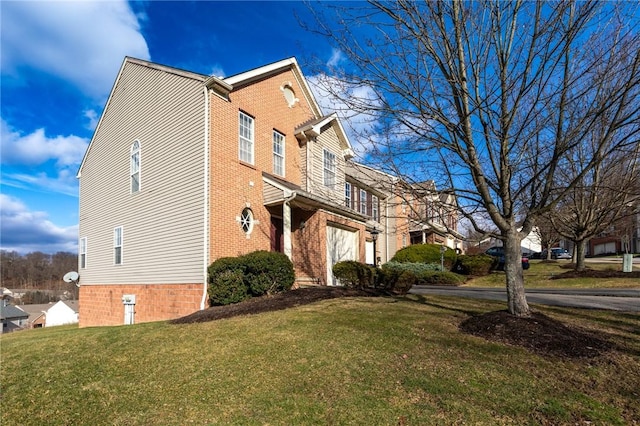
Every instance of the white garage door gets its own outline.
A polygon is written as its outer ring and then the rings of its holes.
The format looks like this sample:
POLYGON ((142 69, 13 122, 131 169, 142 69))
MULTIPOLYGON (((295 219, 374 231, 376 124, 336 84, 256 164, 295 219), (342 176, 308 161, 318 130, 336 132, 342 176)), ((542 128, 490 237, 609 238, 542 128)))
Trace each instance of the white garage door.
POLYGON ((595 255, 604 254, 615 253, 616 251, 616 243, 614 242, 610 242, 602 244, 598 244, 594 246, 594 253, 595 255))
POLYGON ((344 229, 328 225, 326 230, 327 240, 327 281, 328 285, 337 285, 338 283, 332 272, 332 268, 337 262, 345 260, 357 260, 357 232, 344 229))

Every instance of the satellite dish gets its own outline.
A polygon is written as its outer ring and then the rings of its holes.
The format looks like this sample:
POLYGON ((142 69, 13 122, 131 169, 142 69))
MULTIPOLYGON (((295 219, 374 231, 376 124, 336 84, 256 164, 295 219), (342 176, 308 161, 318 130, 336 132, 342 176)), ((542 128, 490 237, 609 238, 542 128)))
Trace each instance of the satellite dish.
POLYGON ((75 285, 79 287, 78 281, 79 277, 79 275, 76 271, 72 271, 67 273, 63 276, 63 280, 68 283, 75 283, 75 285))

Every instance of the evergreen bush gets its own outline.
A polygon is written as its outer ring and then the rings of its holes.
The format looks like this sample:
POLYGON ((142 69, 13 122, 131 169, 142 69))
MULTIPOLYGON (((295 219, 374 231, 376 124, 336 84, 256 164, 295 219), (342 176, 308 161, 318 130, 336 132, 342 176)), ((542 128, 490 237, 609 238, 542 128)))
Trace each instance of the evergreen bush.
POLYGON ((340 261, 333 266, 332 271, 335 276, 340 280, 340 283, 346 287, 355 288, 363 288, 373 286, 375 283, 376 268, 356 261, 340 261))
MULTIPOLYGON (((441 245, 435 244, 414 244, 397 251, 391 260, 392 262, 407 263, 423 263, 440 264, 441 260, 441 245)), ((455 250, 447 248, 444 254, 444 264, 445 268, 450 269, 453 265, 457 256, 455 250)))
POLYGON ((462 255, 458 257, 453 268, 453 272, 464 275, 481 276, 489 275, 496 262, 494 257, 484 254, 478 254, 476 255, 462 255))
POLYGON ((245 280, 252 296, 259 296, 267 294, 274 294, 290 290, 295 281, 295 277, 293 264, 285 254, 277 252, 261 251, 256 251, 241 257, 245 265, 245 280))

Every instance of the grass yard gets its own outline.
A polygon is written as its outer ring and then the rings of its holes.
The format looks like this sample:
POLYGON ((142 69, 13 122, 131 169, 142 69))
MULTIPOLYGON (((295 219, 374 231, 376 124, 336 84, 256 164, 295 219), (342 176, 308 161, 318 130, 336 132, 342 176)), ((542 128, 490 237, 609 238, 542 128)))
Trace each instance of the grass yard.
MULTIPOLYGON (((640 280, 635 272, 633 277, 613 277, 607 278, 597 277, 589 277, 554 279, 552 278, 571 270, 570 261, 566 260, 561 260, 548 262, 537 260, 531 260, 529 269, 524 271, 525 288, 548 288, 552 287, 575 288, 640 288, 640 280)), ((504 272, 495 272, 487 276, 478 277, 466 282, 463 286, 476 287, 505 287, 505 279, 504 272)), ((620 260, 620 264, 610 263, 587 263, 588 268, 598 271, 621 271, 622 265, 620 260)))
POLYGON ((595 359, 571 359, 539 356, 521 348, 492 342, 460 332, 457 325, 470 315, 504 309, 503 303, 454 298, 409 296, 405 298, 347 298, 327 300, 291 309, 196 324, 173 325, 163 322, 127 326, 91 328, 57 327, 19 332, 0 336, 2 425, 327 425, 568 424, 636 425, 640 415, 640 316, 625 313, 541 307, 543 313, 566 323, 605 333, 618 348, 595 359))

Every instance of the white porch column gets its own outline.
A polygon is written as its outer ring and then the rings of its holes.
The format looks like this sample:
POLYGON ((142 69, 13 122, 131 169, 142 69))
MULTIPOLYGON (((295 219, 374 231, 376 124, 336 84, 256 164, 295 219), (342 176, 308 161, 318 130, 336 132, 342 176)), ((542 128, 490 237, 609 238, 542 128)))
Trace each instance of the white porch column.
POLYGON ((291 227, 292 223, 291 216, 291 209, 287 200, 283 204, 283 244, 284 254, 292 261, 292 250, 291 227))

